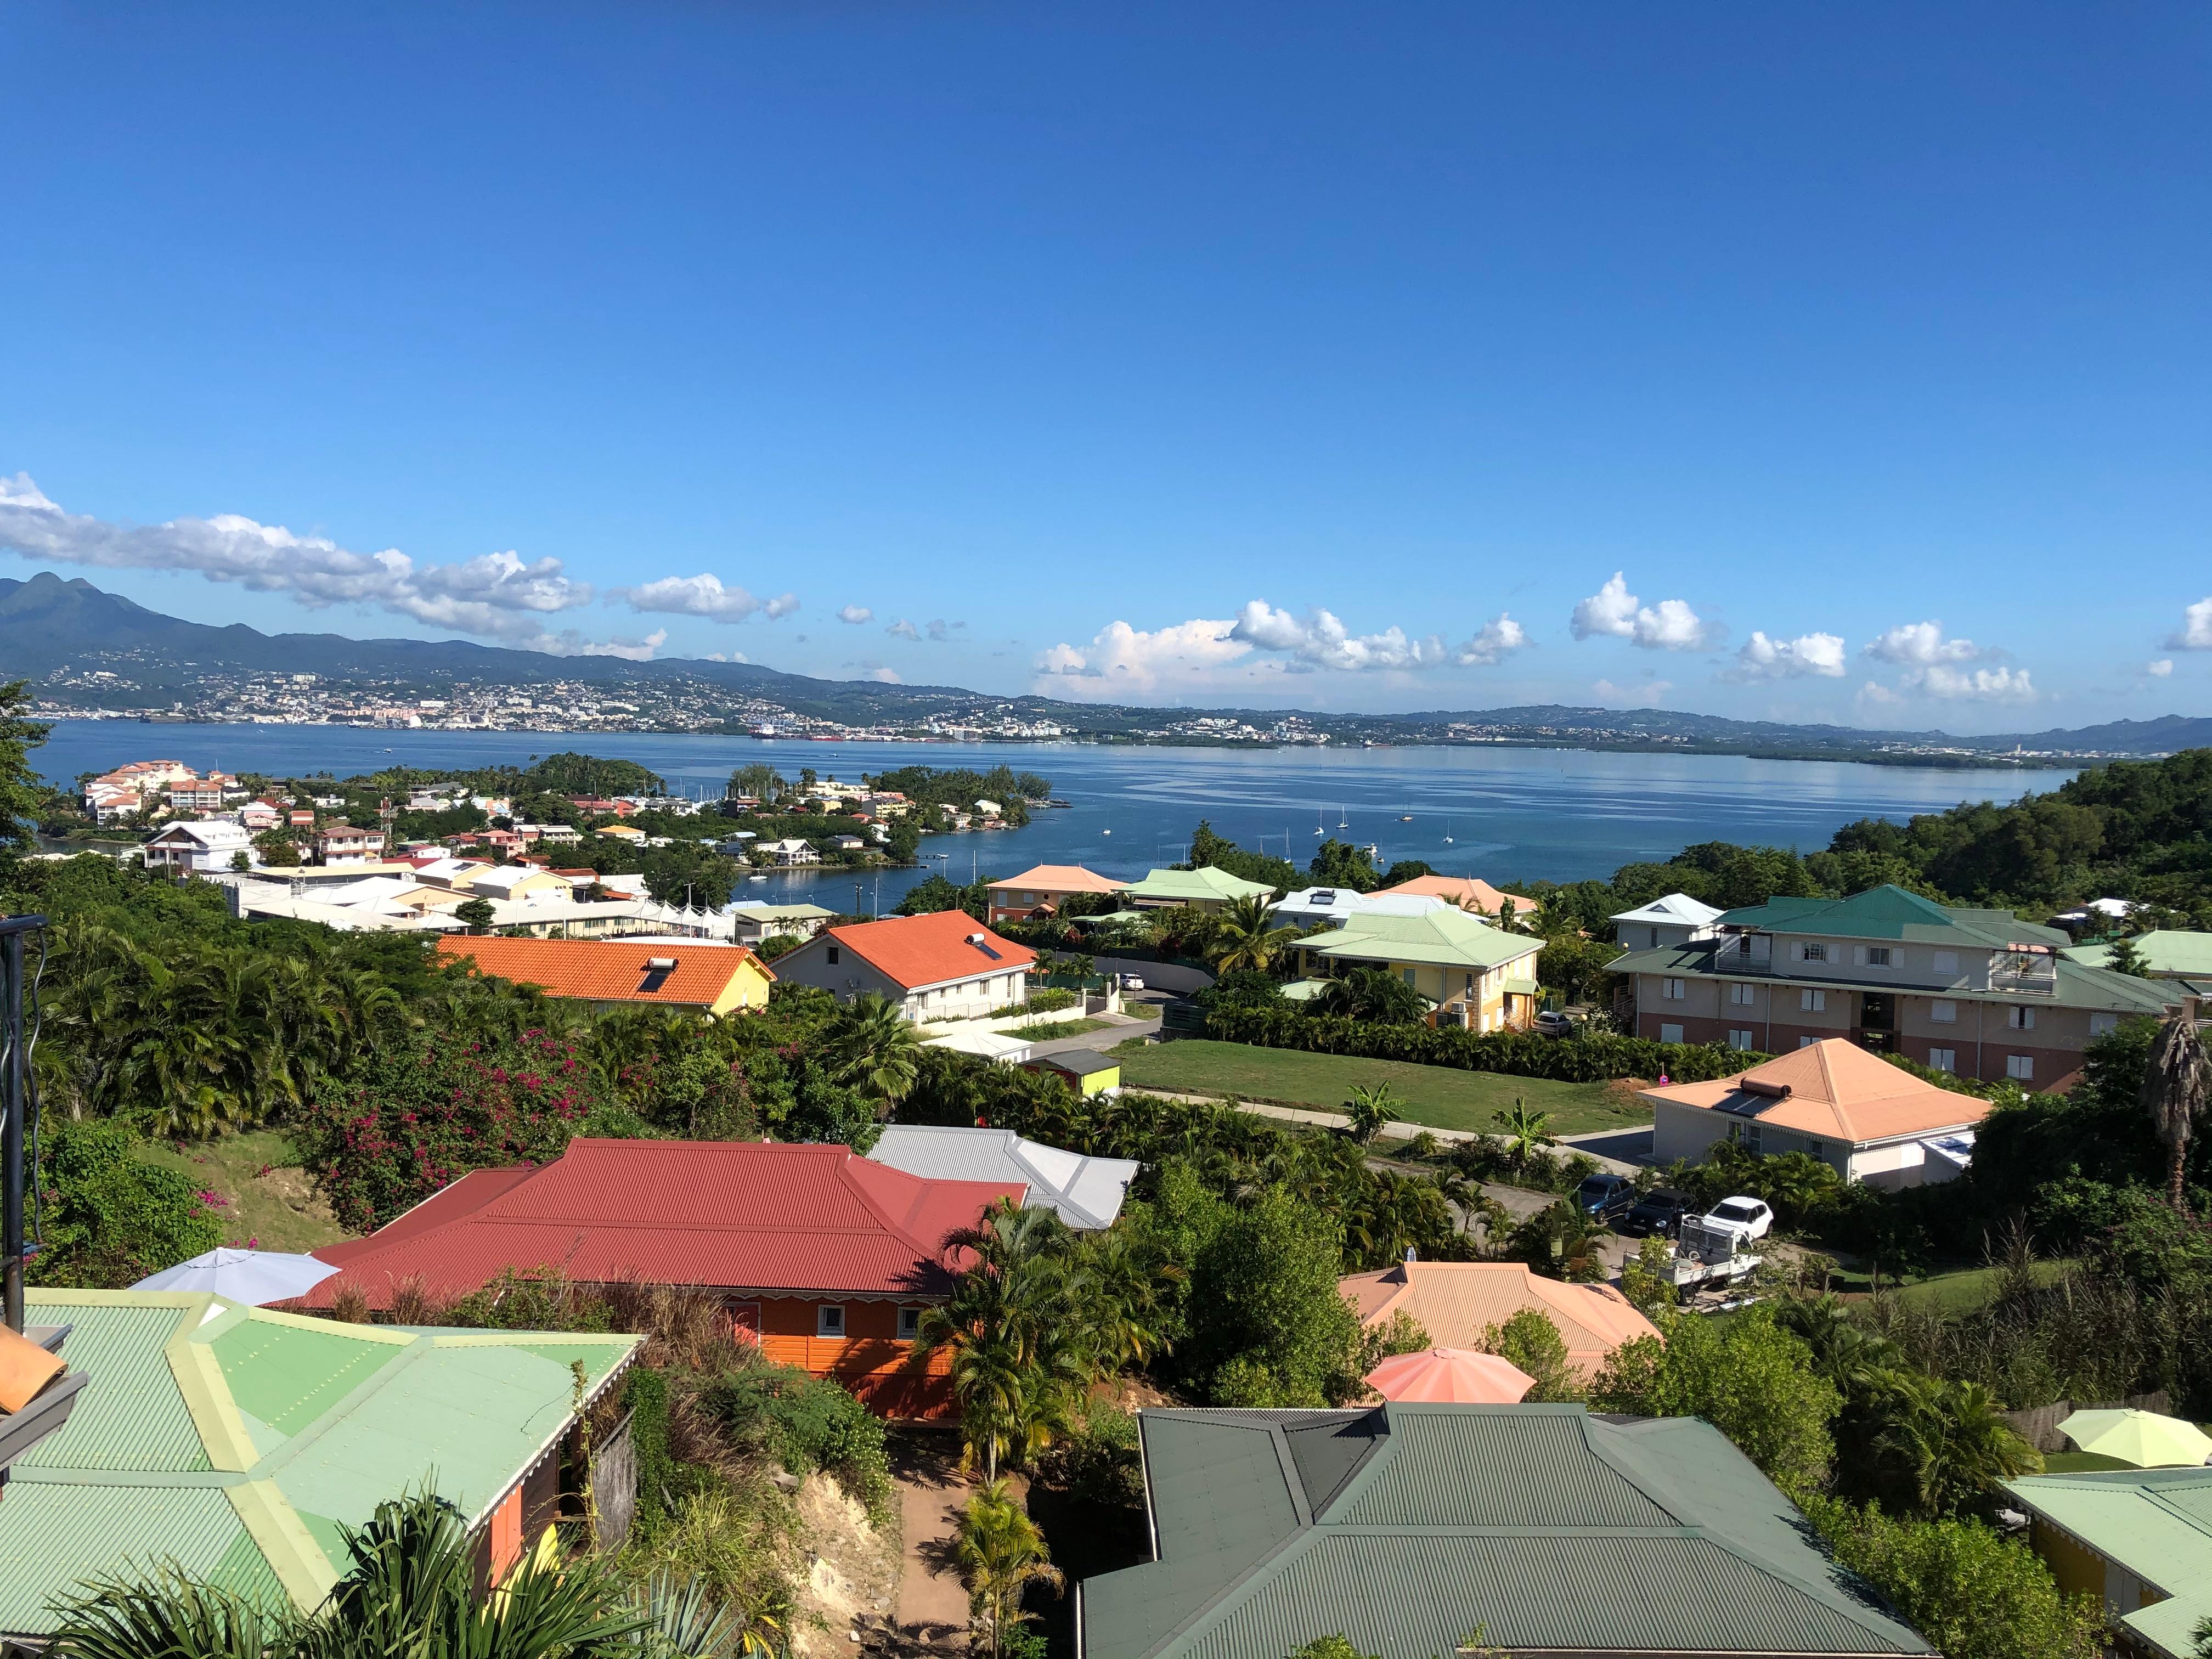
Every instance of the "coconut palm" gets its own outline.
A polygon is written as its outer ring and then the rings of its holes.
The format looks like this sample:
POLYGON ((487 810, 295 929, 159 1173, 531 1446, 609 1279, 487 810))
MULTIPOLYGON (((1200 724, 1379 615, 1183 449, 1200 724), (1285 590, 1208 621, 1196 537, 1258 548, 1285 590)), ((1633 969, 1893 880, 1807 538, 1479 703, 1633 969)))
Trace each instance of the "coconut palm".
POLYGON ((2212 1097, 2212 1064, 2191 1019, 2183 1015, 2165 1020, 2152 1044, 2141 1090, 2141 1100, 2167 1154, 2167 1196, 2172 1207, 2185 1218, 2189 1216, 2185 1184, 2185 1168, 2189 1142, 2196 1120, 2205 1114, 2212 1097))
POLYGON ((955 1557, 969 1594, 975 1634, 994 1659, 1002 1652, 1006 1635, 1027 1619, 1021 1607, 1022 1593, 1030 1583, 1048 1583, 1058 1590, 1065 1577, 1050 1562, 1041 1531, 1001 1480, 994 1480, 972 1497, 963 1510, 956 1540, 955 1557))
POLYGON ((2041 1454, 2008 1425, 1994 1396, 1978 1383, 1949 1382, 1897 1371, 1888 1378, 1887 1424, 1875 1436, 1875 1449, 1898 1462, 1920 1510, 1929 1516, 1948 1516, 1974 1507, 1996 1491, 2000 1482, 2042 1469, 2041 1454))
POLYGON ((1248 895, 1228 902, 1216 915, 1209 955, 1217 971, 1224 973, 1242 969, 1266 972, 1282 951, 1297 935, 1296 928, 1272 924, 1272 909, 1267 900, 1257 895, 1248 895))
POLYGON ((859 994, 830 1035, 828 1048, 838 1079, 881 1103, 895 1103, 912 1090, 918 1073, 917 1054, 920 1045, 915 1028, 898 1005, 872 991, 859 994))

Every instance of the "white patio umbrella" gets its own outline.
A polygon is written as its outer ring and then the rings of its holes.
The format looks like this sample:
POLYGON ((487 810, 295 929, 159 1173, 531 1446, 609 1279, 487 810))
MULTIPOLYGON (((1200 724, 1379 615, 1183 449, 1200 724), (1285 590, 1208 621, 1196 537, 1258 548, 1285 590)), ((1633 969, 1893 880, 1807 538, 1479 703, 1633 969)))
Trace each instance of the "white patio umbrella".
POLYGON ((222 1247, 191 1259, 137 1282, 132 1288, 139 1291, 209 1292, 240 1303, 260 1305, 289 1300, 301 1296, 340 1270, 308 1255, 222 1247))

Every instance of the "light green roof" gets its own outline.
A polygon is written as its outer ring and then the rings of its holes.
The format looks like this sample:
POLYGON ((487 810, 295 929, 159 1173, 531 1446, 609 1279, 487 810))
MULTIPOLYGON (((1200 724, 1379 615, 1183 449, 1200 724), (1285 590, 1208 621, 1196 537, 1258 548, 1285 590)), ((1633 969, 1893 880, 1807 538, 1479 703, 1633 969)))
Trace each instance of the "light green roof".
POLYGON ((1842 899, 1776 897, 1764 904, 1726 911, 1717 918, 1717 926, 1790 933, 1808 933, 1936 944, 1961 943, 1997 949, 2012 943, 2069 944, 2070 937, 2060 930, 2021 921, 2008 911, 1945 906, 1893 884, 1885 884, 1842 899))
POLYGON ((2176 1659, 2188 1659, 2194 1650, 2189 1632, 2197 1620, 2212 1615, 2212 1468, 2199 1468, 2042 1475, 2004 1483, 2022 1505, 2172 1599, 2127 1616, 2124 1621, 2176 1659))
POLYGON ((754 904, 740 902, 731 907, 728 913, 739 921, 805 920, 830 918, 839 913, 822 906, 805 902, 786 904, 754 904))
POLYGON ((1443 908, 1414 915, 1354 914, 1339 929, 1299 940, 1299 947, 1336 961, 1406 963, 1487 970, 1524 959, 1532 960, 1545 943, 1541 939, 1500 929, 1455 908, 1443 908))
MULTIPOLYGON (((2137 937, 2133 942, 2151 972, 2163 975, 2212 977, 2212 933, 2164 929, 2153 931, 2137 937)), ((2084 965, 2102 969, 2109 960, 2112 947, 2109 945, 2077 946, 2063 953, 2068 957, 2084 965)))
POLYGON ((1157 1559, 1081 1585, 1080 1641, 1087 1659, 1280 1659, 1322 1633, 1342 1632, 1359 1651, 1401 1659, 1451 1654, 1480 1624, 1491 1643, 1511 1650, 1928 1655, 1929 1647, 1810 1542, 1796 1510, 1717 1431, 1693 1419, 1607 1422, 1572 1406, 1468 1407, 1401 1404, 1346 1412, 1144 1411, 1139 1418, 1157 1559))
POLYGON ((1286 1000, 1297 1001, 1310 1000, 1323 995, 1332 981, 1323 978, 1305 978, 1286 983, 1280 988, 1279 994, 1286 1000))
POLYGON ((572 1358, 582 1361, 594 1392, 629 1359, 639 1338, 356 1326, 244 1307, 204 1294, 33 1290, 27 1300, 40 1322, 72 1325, 64 1357, 91 1378, 65 1428, 15 1462, 0 1515, 0 1632, 33 1635, 53 1627, 50 1604, 89 1577, 121 1575, 167 1559, 242 1593, 312 1609, 343 1568, 343 1528, 365 1525, 378 1503, 429 1484, 477 1522, 571 1421, 572 1358))
POLYGON ((1153 868, 1144 879, 1124 889, 1124 898, 1163 900, 1177 902, 1221 902, 1248 896, 1271 896, 1275 890, 1267 884, 1246 880, 1210 865, 1192 870, 1153 868))

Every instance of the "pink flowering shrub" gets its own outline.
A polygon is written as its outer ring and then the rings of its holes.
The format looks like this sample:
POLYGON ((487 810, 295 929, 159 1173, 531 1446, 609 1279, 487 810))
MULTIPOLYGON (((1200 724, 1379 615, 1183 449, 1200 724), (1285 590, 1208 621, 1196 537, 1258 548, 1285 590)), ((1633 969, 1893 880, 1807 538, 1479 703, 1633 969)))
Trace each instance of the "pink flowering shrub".
POLYGON ((427 1033, 386 1047, 375 1061, 343 1086, 319 1096, 295 1120, 294 1140, 342 1224, 361 1233, 379 1227, 472 1169, 550 1162, 602 1103, 585 1059, 568 1044, 536 1030, 511 1040, 477 1037, 447 1039, 427 1033))

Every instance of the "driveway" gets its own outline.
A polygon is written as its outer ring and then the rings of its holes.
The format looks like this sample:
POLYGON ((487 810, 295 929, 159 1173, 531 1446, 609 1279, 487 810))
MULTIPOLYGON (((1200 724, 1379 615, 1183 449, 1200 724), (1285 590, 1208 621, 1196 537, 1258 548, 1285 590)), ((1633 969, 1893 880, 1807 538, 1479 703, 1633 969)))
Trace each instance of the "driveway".
POLYGON ((964 1646, 969 1624, 968 1597, 954 1565, 953 1552, 960 1511, 973 1490, 958 1465, 957 1443, 951 1434, 923 1431, 894 1434, 889 1449, 900 1506, 902 1559, 895 1613, 899 1646, 905 1650, 964 1646))

